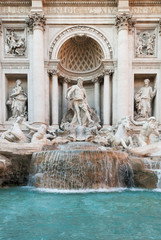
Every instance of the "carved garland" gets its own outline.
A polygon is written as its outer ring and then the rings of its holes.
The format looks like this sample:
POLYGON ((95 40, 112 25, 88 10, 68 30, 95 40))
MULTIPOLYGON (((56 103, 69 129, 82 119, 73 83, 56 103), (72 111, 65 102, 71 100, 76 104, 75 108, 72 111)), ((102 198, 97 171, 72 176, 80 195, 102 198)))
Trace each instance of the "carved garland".
POLYGON ((76 26, 69 28, 65 30, 57 36, 55 40, 53 42, 49 50, 49 59, 51 59, 52 55, 52 54, 54 47, 58 41, 59 41, 61 37, 65 35, 67 33, 75 31, 75 30, 88 31, 96 33, 97 35, 103 39, 107 46, 109 50, 110 54, 110 58, 112 59, 113 55, 112 48, 108 40, 107 39, 102 33, 95 29, 91 27, 83 26, 76 26))

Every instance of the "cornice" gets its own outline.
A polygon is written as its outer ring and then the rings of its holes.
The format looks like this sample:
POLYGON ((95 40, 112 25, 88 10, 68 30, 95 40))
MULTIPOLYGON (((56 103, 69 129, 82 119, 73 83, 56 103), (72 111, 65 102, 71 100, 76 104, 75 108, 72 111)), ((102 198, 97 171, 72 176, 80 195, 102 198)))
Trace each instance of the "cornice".
POLYGON ((32 5, 32 1, 30 0, 9 0, 11 1, 7 0, 0 0, 0 7, 3 6, 31 6, 32 5))
POLYGON ((129 5, 132 6, 146 6, 144 7, 149 6, 161 6, 161 1, 159 0, 129 0, 129 5))
POLYGON ((3 70, 4 69, 29 69, 29 67, 30 65, 28 60, 24 60, 18 61, 19 60, 14 60, 10 61, 7 60, 3 61, 2 61, 1 65, 3 70))
POLYGON ((89 6, 93 5, 106 6, 117 6, 117 4, 118 0, 98 0, 97 1, 95 0, 87 1, 83 0, 85 1, 79 0, 69 0, 65 1, 65 0, 64 1, 60 0, 61 1, 55 0, 44 0, 44 4, 42 5, 47 6, 62 6, 71 5, 75 5, 79 6, 79 5, 83 6, 81 5, 89 6))

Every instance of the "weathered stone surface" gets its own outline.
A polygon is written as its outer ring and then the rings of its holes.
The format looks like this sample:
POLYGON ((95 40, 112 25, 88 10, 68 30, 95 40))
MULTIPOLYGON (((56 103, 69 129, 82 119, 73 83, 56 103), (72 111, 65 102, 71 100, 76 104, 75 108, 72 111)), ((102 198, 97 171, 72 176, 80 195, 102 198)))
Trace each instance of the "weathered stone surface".
POLYGON ((145 188, 152 189, 157 187, 157 183, 158 179, 157 176, 152 170, 146 169, 144 164, 142 158, 130 157, 129 162, 132 167, 134 175, 134 183, 135 187, 140 188, 145 188))
POLYGON ((19 144, 15 143, 1 143, 0 146, 0 187, 4 186, 19 185, 26 185, 28 180, 30 164, 31 159, 33 152, 37 152, 37 151, 41 150, 42 146, 37 144, 27 144, 23 143, 19 144))

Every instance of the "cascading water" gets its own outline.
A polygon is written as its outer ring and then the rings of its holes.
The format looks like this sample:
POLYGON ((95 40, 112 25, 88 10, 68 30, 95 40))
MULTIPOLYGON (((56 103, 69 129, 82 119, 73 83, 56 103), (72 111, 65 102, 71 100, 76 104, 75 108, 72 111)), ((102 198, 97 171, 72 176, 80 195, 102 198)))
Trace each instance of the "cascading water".
POLYGON ((153 159, 145 158, 147 159, 143 159, 143 161, 145 168, 150 170, 154 172, 157 176, 158 180, 157 184, 157 188, 161 188, 161 159, 159 158, 151 158, 153 159))
POLYGON ((109 149, 107 150, 102 150, 99 145, 88 143, 71 143, 63 146, 60 150, 44 151, 33 154, 30 171, 29 185, 33 185, 37 187, 44 188, 72 189, 102 188, 117 187, 129 187, 133 185, 133 174, 132 169, 129 164, 127 154, 109 149))

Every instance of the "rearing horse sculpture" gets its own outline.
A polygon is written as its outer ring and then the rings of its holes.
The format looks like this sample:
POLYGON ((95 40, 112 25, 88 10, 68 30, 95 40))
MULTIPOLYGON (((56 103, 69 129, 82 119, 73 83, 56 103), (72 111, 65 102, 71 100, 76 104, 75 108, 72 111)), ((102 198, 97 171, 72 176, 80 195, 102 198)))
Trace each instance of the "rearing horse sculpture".
POLYGON ((132 147, 133 146, 133 142, 131 136, 129 134, 130 129, 131 131, 130 125, 130 121, 129 117, 126 117, 120 120, 122 121, 118 123, 118 127, 116 132, 115 135, 111 136, 110 141, 112 146, 123 146, 124 148, 128 148, 128 146, 132 147))

